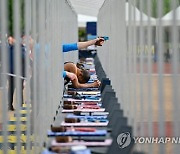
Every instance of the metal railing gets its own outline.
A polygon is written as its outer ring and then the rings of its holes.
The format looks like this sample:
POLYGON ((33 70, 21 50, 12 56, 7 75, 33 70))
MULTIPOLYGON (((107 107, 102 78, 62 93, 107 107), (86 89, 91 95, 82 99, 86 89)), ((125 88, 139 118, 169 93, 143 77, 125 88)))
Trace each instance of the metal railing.
MULTIPOLYGON (((179 115, 180 107, 179 105, 180 97, 179 93, 180 89, 180 82, 179 78, 180 72, 180 35, 179 14, 178 12, 180 5, 176 0, 169 1, 169 5, 162 0, 154 1, 149 0, 145 1, 141 0, 106 0, 103 5, 98 15, 98 36, 109 36, 110 40, 103 47, 98 49, 98 55, 105 71, 112 82, 113 87, 117 93, 117 96, 122 109, 124 110, 124 114, 128 117, 128 124, 133 127, 133 136, 138 137, 179 137, 179 115), (166 10, 168 5, 169 12, 166 10)), ((149 144, 139 144, 135 144, 135 149, 149 153, 179 153, 179 145, 174 143, 158 144, 159 143, 149 144)))
POLYGON ((77 42, 78 38, 77 31, 77 18, 76 14, 66 0, 23 0, 25 1, 18 0, 14 1, 8 0, 0 0, 0 56, 1 60, 0 67, 0 81, 1 85, 0 94, 1 99, 0 104, 0 114, 2 126, 0 144, 3 153, 8 153, 11 147, 17 153, 23 153, 24 148, 25 149, 24 153, 39 153, 47 139, 46 138, 47 129, 49 129, 57 110, 60 101, 62 97, 63 88, 64 86, 62 76, 62 72, 64 64, 64 61, 77 61, 78 55, 76 51, 70 54, 62 54, 62 43, 77 42), (8 111, 8 89, 14 84, 15 88, 13 104, 15 110, 14 112, 8 111), (13 44, 13 56, 10 52, 9 41, 12 39, 8 37, 12 35, 15 41, 13 44), (24 98, 22 101, 22 81, 23 83, 23 92, 24 98), (22 119, 23 113, 25 117, 25 125, 22 119), (15 82, 10 85, 10 79, 11 79, 15 82), (15 135, 8 135, 14 131, 15 135), (9 70, 13 67, 13 71, 9 70), (21 106, 23 102, 25 105, 21 106), (9 143, 14 143, 14 147, 13 145, 9 143), (24 52, 22 52, 24 46, 24 52))

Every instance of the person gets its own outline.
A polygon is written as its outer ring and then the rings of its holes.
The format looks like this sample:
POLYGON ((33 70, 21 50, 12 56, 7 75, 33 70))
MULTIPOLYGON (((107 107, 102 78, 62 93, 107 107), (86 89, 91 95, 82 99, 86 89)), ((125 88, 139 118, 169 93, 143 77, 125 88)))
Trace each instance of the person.
POLYGON ((14 49, 15 39, 11 36, 9 36, 8 39, 8 51, 9 63, 8 80, 9 85, 8 90, 8 110, 14 111, 13 102, 13 96, 15 89, 15 78, 18 77, 19 77, 21 81, 20 82, 20 87, 21 85, 20 92, 21 104, 23 104, 23 86, 25 75, 25 57, 26 51, 25 44, 21 43, 21 72, 19 76, 15 74, 14 60, 15 60, 14 58, 15 54, 14 49))
POLYGON ((170 57, 171 58, 169 49, 168 48, 166 53, 164 53, 165 61, 166 62, 168 63, 170 61, 170 57))
POLYGON ((99 87, 101 83, 100 82, 99 80, 94 81, 96 82, 90 83, 88 85, 87 81, 88 82, 90 78, 90 75, 88 71, 86 70, 81 69, 79 68, 73 63, 68 62, 68 64, 67 62, 64 66, 64 70, 68 73, 70 72, 71 73, 73 73, 71 74, 70 75, 72 76, 68 77, 70 76, 67 74, 67 77, 71 80, 72 84, 73 87, 76 88, 86 88, 95 87, 99 87), (73 76, 72 74, 74 74, 73 76))
MULTIPOLYGON (((77 67, 74 63, 68 62, 66 64, 65 62, 63 76, 65 79, 65 84, 71 80, 72 84, 74 88, 84 88, 95 87, 99 87, 101 83, 99 82, 101 81, 97 80, 95 82, 88 84, 86 83, 89 81, 90 77, 89 72, 86 70, 81 69, 77 67)), ((101 38, 96 38, 96 39, 84 42, 80 42, 71 44, 63 44, 63 52, 66 52, 74 50, 78 50, 86 48, 89 46, 94 45, 98 46, 102 46, 105 40, 104 39, 100 37, 101 38)))
MULTIPOLYGON (((83 87, 98 87, 100 85, 100 81, 97 81, 91 84, 81 84, 86 82, 90 79, 88 77, 88 80, 83 79, 84 81, 82 82, 80 78, 83 78, 81 74, 80 76, 81 73, 86 74, 88 74, 88 72, 84 70, 83 71, 79 69, 73 64, 68 64, 66 68, 68 69, 63 71, 63 78, 73 81, 73 83, 74 87, 78 88, 83 87)), ((63 44, 62 47, 62 52, 66 52, 78 50, 86 48, 89 46, 93 45, 98 46, 102 46, 102 45, 104 42, 105 41, 104 38, 100 37, 96 38, 96 39, 83 42, 71 43, 63 44)), ((33 60, 33 53, 31 56, 33 60)))

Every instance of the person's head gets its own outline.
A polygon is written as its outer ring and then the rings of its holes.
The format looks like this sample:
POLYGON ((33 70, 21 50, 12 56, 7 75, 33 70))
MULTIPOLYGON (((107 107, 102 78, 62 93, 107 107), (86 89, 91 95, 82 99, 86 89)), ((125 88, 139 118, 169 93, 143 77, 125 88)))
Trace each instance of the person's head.
POLYGON ((15 43, 15 39, 11 36, 9 36, 8 38, 8 42, 11 46, 12 45, 15 43))
POLYGON ((87 83, 89 81, 90 77, 90 75, 88 71, 86 70, 80 69, 80 72, 77 77, 78 77, 79 84, 80 83, 87 83))

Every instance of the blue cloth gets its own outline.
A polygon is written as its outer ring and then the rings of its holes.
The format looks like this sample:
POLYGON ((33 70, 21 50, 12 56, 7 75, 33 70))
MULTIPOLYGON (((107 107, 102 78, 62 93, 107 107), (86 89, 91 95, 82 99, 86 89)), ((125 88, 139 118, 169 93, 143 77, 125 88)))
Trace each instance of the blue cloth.
MULTIPOLYGON (((80 94, 80 96, 86 99, 90 98, 88 97, 92 98, 95 97, 93 98, 100 97, 101 97, 101 94, 92 95, 90 94, 80 94)), ((72 95, 64 94, 64 98, 72 98, 72 95)), ((77 93, 76 95, 78 95, 77 93)))
MULTIPOLYGON (((70 152, 70 154, 91 154, 91 151, 88 149, 83 149, 85 150, 73 151, 75 152, 70 152)), ((54 152, 48 151, 46 148, 41 154, 57 154, 54 152)))
POLYGON ((97 116, 90 116, 88 115, 84 116, 71 114, 69 114, 65 117, 70 118, 80 118, 81 119, 82 118, 87 119, 91 119, 91 118, 99 120, 100 119, 107 119, 107 115, 97 116))
POLYGON ((68 88, 69 91, 98 91, 100 89, 96 88, 68 88))
POLYGON ((80 100, 84 99, 85 100, 89 99, 92 100, 99 100, 100 98, 100 96, 96 96, 86 95, 76 95, 72 97, 71 95, 64 95, 64 98, 72 98, 80 100))
MULTIPOLYGON (((15 72, 14 59, 15 54, 14 51, 14 46, 9 44, 7 45, 8 49, 9 63, 9 73, 14 74, 15 73, 14 70, 15 72)), ((22 67, 21 74, 24 78, 25 76, 25 61, 26 51, 26 47, 23 45, 22 44, 20 48, 21 52, 21 60, 20 58, 21 62, 20 60, 21 64, 21 69, 22 67)))
POLYGON ((8 72, 14 74, 14 57, 13 59, 14 55, 14 46, 12 45, 8 45, 9 61, 9 71, 11 72, 8 72))
POLYGON ((59 132, 53 132, 50 130, 48 130, 48 133, 47 133, 49 137, 52 136, 106 136, 107 134, 107 130, 97 130, 94 132, 88 132, 74 131, 59 132))
POLYGON ((63 44, 62 48, 63 46, 63 52, 73 51, 74 50, 78 50, 78 46, 77 43, 71 43, 67 44, 63 44))
POLYGON ((67 75, 66 71, 63 71, 63 77, 64 79, 67 75))
POLYGON ((91 154, 91 153, 90 149, 83 149, 85 150, 74 151, 73 153, 73 151, 69 154, 91 154))
POLYGON ((43 150, 41 154, 57 154, 54 152, 52 152, 46 149, 44 151, 43 150))

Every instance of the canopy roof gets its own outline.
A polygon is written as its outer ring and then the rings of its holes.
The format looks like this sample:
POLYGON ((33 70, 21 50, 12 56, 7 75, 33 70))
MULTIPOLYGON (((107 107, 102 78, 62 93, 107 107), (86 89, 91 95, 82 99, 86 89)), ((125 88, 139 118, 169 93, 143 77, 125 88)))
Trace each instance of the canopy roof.
POLYGON ((141 24, 146 26, 147 24, 148 26, 148 20, 150 20, 152 26, 155 26, 156 24, 156 19, 152 17, 147 16, 146 14, 142 12, 142 14, 140 10, 131 4, 130 5, 127 1, 126 6, 126 23, 128 23, 130 15, 129 14, 129 9, 131 9, 131 21, 135 23, 135 25, 139 26, 141 24))
POLYGON ((86 26, 86 22, 91 21, 97 21, 97 17, 99 10, 104 2, 104 0, 67 0, 78 15, 78 26, 80 27, 84 27, 86 26))
POLYGON ((180 6, 174 10, 171 11, 161 18, 162 20, 162 24, 165 26, 169 26, 173 25, 173 17, 175 14, 175 20, 177 25, 180 25, 180 6))

